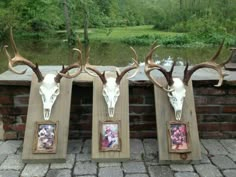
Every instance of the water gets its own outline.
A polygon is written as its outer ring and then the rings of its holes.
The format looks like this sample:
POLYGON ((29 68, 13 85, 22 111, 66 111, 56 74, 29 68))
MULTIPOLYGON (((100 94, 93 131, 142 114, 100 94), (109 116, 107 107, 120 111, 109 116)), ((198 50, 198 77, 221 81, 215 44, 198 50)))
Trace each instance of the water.
MULTIPOLYGON (((76 61, 76 54, 73 59, 70 53, 72 50, 68 48, 66 43, 62 41, 56 40, 35 41, 31 41, 17 40, 16 44, 20 54, 29 60, 40 65, 67 65, 71 63, 76 61)), ((120 43, 105 43, 93 42, 90 46, 90 63, 94 65, 102 65, 125 66, 132 62, 132 59, 134 56, 128 45, 120 43)), ((208 60, 214 55, 218 48, 217 47, 209 48, 167 48, 159 47, 156 51, 153 56, 154 60, 158 60, 162 61, 171 58, 175 60, 186 62, 187 61, 192 64, 200 63, 200 62, 208 60)), ((140 62, 143 62, 145 57, 149 50, 150 46, 133 46, 137 53, 140 62)), ((2 46, 0 52, 0 73, 1 73, 7 70, 7 58, 3 52, 2 46)), ((223 48, 223 49, 217 61, 222 61, 228 58, 230 54, 229 49, 223 48)), ((13 57, 12 51, 10 46, 9 51, 13 57)), ((82 62, 85 63, 85 58, 82 62)))

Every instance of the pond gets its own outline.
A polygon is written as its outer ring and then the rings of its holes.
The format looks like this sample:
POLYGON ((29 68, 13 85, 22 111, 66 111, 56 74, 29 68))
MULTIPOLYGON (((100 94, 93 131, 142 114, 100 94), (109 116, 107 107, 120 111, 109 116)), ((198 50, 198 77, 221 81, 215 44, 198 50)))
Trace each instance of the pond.
MULTIPOLYGON (((72 50, 67 48, 67 43, 63 41, 55 40, 31 41, 17 40, 16 44, 21 55, 35 63, 37 63, 40 65, 67 65, 71 63, 76 61, 76 54, 73 59, 70 54, 72 50)), ((112 65, 121 67, 122 66, 127 66, 132 60, 133 54, 128 45, 120 43, 106 43, 92 42, 90 45, 90 63, 96 65, 112 65)), ((179 60, 193 64, 208 60, 214 55, 218 48, 217 46, 210 48, 171 48, 159 47, 154 54, 154 60, 164 60, 168 58, 172 58, 175 60, 179 60)), ((133 46, 137 53, 139 58, 139 62, 143 62, 145 57, 149 50, 151 46, 133 46)), ((1 73, 7 70, 7 59, 1 47, 0 52, 0 73, 1 73)), ((230 54, 230 50, 224 47, 218 59, 220 61, 227 59, 230 54)), ((9 51, 13 57, 11 48, 9 44, 9 51)))

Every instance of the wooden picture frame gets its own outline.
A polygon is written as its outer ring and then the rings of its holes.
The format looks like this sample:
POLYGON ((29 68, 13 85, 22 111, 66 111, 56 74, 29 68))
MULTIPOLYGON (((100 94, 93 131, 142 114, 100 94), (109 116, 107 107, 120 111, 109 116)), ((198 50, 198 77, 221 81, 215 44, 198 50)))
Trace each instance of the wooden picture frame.
POLYGON ((100 134, 99 149, 101 151, 121 151, 121 140, 120 135, 121 123, 118 119, 118 121, 99 121, 99 136, 100 134))
POLYGON ((55 122, 51 121, 41 121, 39 122, 35 122, 35 127, 33 145, 33 153, 49 154, 53 154, 56 153, 57 146, 58 132, 58 121, 55 122))
POLYGON ((168 138, 169 152, 174 153, 182 153, 191 152, 190 134, 189 129, 189 122, 177 121, 171 121, 167 122, 168 131, 167 136, 168 134, 168 138))

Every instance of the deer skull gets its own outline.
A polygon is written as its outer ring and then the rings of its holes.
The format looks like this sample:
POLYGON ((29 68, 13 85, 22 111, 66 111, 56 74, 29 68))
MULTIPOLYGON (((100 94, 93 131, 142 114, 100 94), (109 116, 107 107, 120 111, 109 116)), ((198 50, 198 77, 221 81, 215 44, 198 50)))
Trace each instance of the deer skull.
POLYGON ((105 75, 105 71, 102 73, 87 62, 89 57, 87 55, 87 61, 85 65, 85 71, 89 74, 93 76, 99 76, 103 84, 103 87, 102 94, 106 102, 108 110, 108 113, 109 117, 114 117, 115 110, 115 106, 117 102, 118 98, 120 94, 120 84, 121 80, 126 73, 134 69, 136 69, 136 73, 135 71, 134 74, 128 78, 126 79, 129 79, 133 77, 137 74, 139 67, 138 61, 137 59, 137 55, 134 49, 131 46, 131 49, 136 57, 133 59, 134 63, 130 66, 125 69, 124 69, 121 73, 117 67, 116 70, 116 77, 108 76, 105 75))
POLYGON ((45 120, 49 120, 51 114, 52 106, 53 106, 56 99, 60 92, 60 84, 55 82, 55 75, 53 74, 47 74, 46 76, 45 74, 44 80, 43 80, 39 89, 39 92, 41 96, 43 105, 43 115, 45 120))
POLYGON ((78 76, 81 72, 82 70, 81 63, 81 52, 79 49, 75 49, 75 47, 73 50, 78 52, 78 61, 66 67, 63 66, 61 71, 57 75, 53 74, 46 74, 44 78, 38 66, 38 65, 33 63, 29 60, 21 56, 17 50, 15 42, 13 38, 12 29, 10 31, 10 38, 11 44, 15 55, 12 59, 11 57, 7 50, 8 46, 4 46, 4 50, 6 55, 8 59, 8 68, 13 72, 17 74, 24 74, 26 71, 26 69, 20 72, 15 70, 13 67, 13 65, 18 63, 22 63, 30 67, 32 70, 36 75, 40 84, 39 90, 39 94, 41 95, 43 106, 43 116, 45 120, 49 120, 51 113, 52 108, 55 101, 60 92, 60 81, 62 77, 71 78, 78 76), (68 74, 69 69, 70 70, 74 68, 80 68, 77 72, 72 75, 68 74))
POLYGON ((180 120, 181 118, 183 105, 184 99, 186 95, 186 90, 184 85, 181 79, 177 78, 173 78, 174 83, 173 84, 172 86, 168 86, 168 90, 170 90, 167 95, 168 95, 169 99, 170 102, 175 112, 175 116, 176 120, 180 120))
POLYGON ((181 118, 183 105, 185 96, 186 96, 186 91, 185 86, 187 86, 189 80, 193 73, 199 69, 204 68, 210 68, 218 72, 219 76, 219 80, 217 85, 214 86, 218 87, 221 86, 223 81, 224 75, 222 71, 222 67, 227 63, 228 63, 231 58, 232 54, 233 56, 233 51, 229 58, 220 64, 217 64, 215 61, 219 54, 223 46, 223 41, 215 55, 208 61, 198 64, 189 69, 188 68, 188 63, 186 66, 184 71, 184 75, 183 79, 177 78, 173 78, 172 75, 173 70, 175 65, 175 61, 173 64, 170 70, 168 71, 162 66, 153 62, 152 55, 155 50, 159 47, 156 43, 153 44, 151 49, 145 59, 145 72, 148 78, 157 86, 161 88, 165 91, 166 91, 169 98, 169 100, 174 110, 175 114, 175 118, 176 120, 180 120, 181 118), (161 72, 164 76, 166 78, 167 84, 167 88, 157 81, 151 74, 152 70, 157 70, 161 72))
POLYGON ((116 83, 116 79, 112 77, 108 77, 110 78, 107 78, 107 83, 103 85, 103 96, 106 102, 108 109, 108 113, 109 117, 114 117, 115 107, 117 101, 120 94, 120 90, 119 85, 116 83))

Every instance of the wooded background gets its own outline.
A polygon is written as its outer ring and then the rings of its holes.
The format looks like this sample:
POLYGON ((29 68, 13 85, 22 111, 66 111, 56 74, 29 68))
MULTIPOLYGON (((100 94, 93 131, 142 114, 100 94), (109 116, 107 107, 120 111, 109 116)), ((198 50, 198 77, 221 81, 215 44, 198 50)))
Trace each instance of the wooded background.
POLYGON ((88 37, 86 28, 101 28, 122 26, 153 25, 157 30, 161 30, 185 33, 188 32, 192 33, 196 36, 207 38, 211 37, 211 40, 216 39, 223 35, 234 35, 235 39, 236 27, 236 0, 39 0, 35 1, 29 0, 0 0, 0 42, 7 36, 6 32, 9 26, 13 26, 19 35, 39 38, 54 34, 57 31, 66 29, 69 42, 73 43, 74 36, 77 29, 85 29, 85 42, 88 37))

